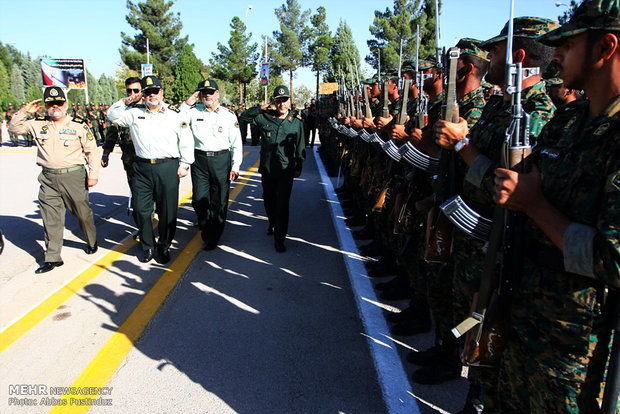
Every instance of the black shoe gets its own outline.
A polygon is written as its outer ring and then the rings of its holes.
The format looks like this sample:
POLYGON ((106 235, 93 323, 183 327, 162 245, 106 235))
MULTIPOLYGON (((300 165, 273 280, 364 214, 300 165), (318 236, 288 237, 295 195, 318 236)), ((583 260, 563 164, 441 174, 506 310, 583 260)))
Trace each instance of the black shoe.
POLYGON ((283 241, 275 241, 274 245, 276 251, 281 253, 286 251, 286 249, 283 241))
POLYGON ((160 264, 164 264, 169 262, 170 261, 170 257, 169 248, 165 248, 161 247, 158 246, 157 250, 157 254, 155 257, 155 261, 160 264))
POLYGON ((93 246, 87 246, 86 250, 86 254, 90 255, 93 254, 97 252, 98 248, 97 242, 95 242, 93 246))
POLYGON ((366 267, 369 272, 372 272, 376 270, 381 271, 395 272, 398 268, 396 262, 393 258, 389 258, 386 256, 382 256, 378 261, 366 263, 366 267))
POLYGON ((393 335, 404 336, 409 336, 423 333, 430 332, 432 326, 431 322, 430 317, 421 317, 423 318, 412 320, 406 320, 395 325, 389 330, 393 335))
POLYGON ((360 226, 365 224, 366 222, 365 217, 358 215, 359 216, 355 216, 345 219, 345 225, 350 226, 360 226))
POLYGON ((398 313, 391 312, 385 316, 388 322, 397 323, 402 322, 406 320, 415 319, 419 317, 419 315, 428 314, 429 311, 428 306, 424 305, 415 306, 411 305, 398 313))
POLYGON ((365 227, 360 230, 353 232, 352 234, 355 239, 361 240, 372 239, 374 235, 374 230, 372 226, 366 225, 365 227))
POLYGON ((44 262, 44 264, 39 267, 35 272, 37 274, 45 273, 50 271, 54 269, 55 267, 59 267, 63 265, 65 263, 62 261, 59 261, 55 262, 44 262))
POLYGON ((274 233, 274 228, 273 226, 269 226, 266 234, 269 235, 273 235, 274 233))
POLYGON ((437 365, 420 368, 412 374, 412 380, 417 383, 427 385, 437 385, 452 380, 457 379, 461 377, 462 366, 455 364, 445 363, 441 363, 437 365))
POLYGON ((374 286, 377 290, 381 291, 385 291, 390 290, 394 288, 401 288, 401 289, 409 287, 409 283, 408 279, 402 277, 402 276, 398 276, 386 282, 378 283, 374 286))
POLYGON ((394 276, 396 274, 396 270, 388 267, 373 267, 372 269, 368 269, 367 271, 367 275, 372 278, 378 278, 390 276, 394 276))
POLYGON ((394 288, 382 291, 379 297, 384 300, 393 301, 400 300, 411 299, 412 293, 413 293, 409 285, 404 287, 394 287, 394 288))
POLYGON ((217 242, 208 241, 210 242, 206 242, 204 247, 203 250, 209 251, 214 250, 217 246, 217 242))
POLYGON ((143 252, 142 256, 139 257, 139 261, 143 263, 146 263, 152 260, 154 256, 153 249, 148 249, 143 252))
POLYGON ((382 251, 380 243, 379 244, 376 240, 368 244, 364 245, 363 245, 358 248, 359 253, 364 256, 378 256, 380 255, 382 251))
POLYGON ((438 365, 444 361, 447 357, 446 351, 441 345, 435 345, 425 351, 412 351, 407 354, 406 358, 408 362, 420 366, 429 366, 438 365))

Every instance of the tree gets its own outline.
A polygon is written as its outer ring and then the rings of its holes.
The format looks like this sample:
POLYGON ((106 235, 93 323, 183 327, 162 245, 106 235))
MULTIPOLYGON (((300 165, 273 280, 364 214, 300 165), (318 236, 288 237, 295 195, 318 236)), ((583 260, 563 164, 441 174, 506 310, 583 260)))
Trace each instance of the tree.
POLYGON ((94 76, 87 70, 86 73, 86 77, 88 89, 88 104, 97 103, 102 103, 102 91, 99 84, 94 76))
POLYGON ((213 52, 213 56, 210 62, 212 67, 211 72, 213 77, 220 78, 236 84, 238 88, 239 96, 239 102, 244 102, 243 86, 248 83, 257 75, 256 68, 256 64, 259 55, 257 52, 257 43, 250 44, 252 33, 246 34, 246 26, 236 15, 232 20, 230 25, 231 29, 228 46, 217 43, 218 53, 213 52))
POLYGON ((298 110, 303 110, 305 104, 310 102, 311 99, 315 96, 314 92, 304 85, 301 85, 296 88, 295 93, 295 101, 294 103, 298 106, 298 110))
POLYGON ((15 98, 20 102, 24 102, 25 98, 25 87, 20 68, 17 63, 13 63, 13 64, 10 76, 10 91, 15 98))
POLYGON ((353 40, 352 32, 349 26, 345 22, 341 20, 335 36, 334 44, 330 52, 330 56, 331 66, 328 71, 328 80, 340 82, 343 76, 349 87, 353 86, 351 83, 351 74, 355 77, 356 68, 359 74, 360 54, 353 40))
POLYGON ((289 90, 293 93, 293 76, 296 69, 304 64, 304 59, 308 34, 307 22, 311 11, 307 10, 302 13, 301 8, 297 0, 286 0, 286 3, 274 11, 280 23, 280 31, 274 31, 273 36, 276 47, 272 51, 271 56, 275 65, 275 70, 279 72, 288 71, 290 80, 289 85, 289 90))
POLYGON ((147 62, 146 53, 146 40, 149 39, 150 61, 153 65, 153 71, 161 81, 166 99, 170 99, 173 95, 174 73, 174 68, 179 54, 188 41, 188 37, 179 38, 182 27, 180 19, 180 13, 173 14, 170 9, 175 1, 155 0, 146 0, 136 5, 132 1, 128 0, 127 5, 129 12, 126 18, 129 25, 139 33, 132 37, 121 31, 122 46, 119 50, 123 62, 132 70, 140 72, 142 64, 147 62))
POLYGON ((328 66, 330 49, 333 45, 334 41, 326 21, 326 12, 325 8, 321 6, 314 15, 310 19, 312 26, 309 32, 310 34, 308 50, 308 59, 311 65, 312 69, 316 74, 316 96, 318 99, 319 91, 319 80, 321 72, 327 71, 328 66))
POLYGON ((8 98, 9 94, 10 94, 9 83, 9 77, 8 72, 5 66, 1 61, 0 63, 0 100, 4 100, 4 99, 8 98))
POLYGON ((201 61, 196 57, 193 51, 193 45, 186 44, 178 57, 177 66, 176 64, 174 73, 175 77, 175 81, 173 89, 173 96, 174 102, 180 102, 186 100, 196 89, 199 82, 203 80, 203 77, 201 73, 202 65, 201 61))
MULTIPOLYGON (((567 24, 570 19, 576 10, 583 1, 571 0, 568 10, 564 11, 564 13, 558 17, 559 24, 562 25, 567 24)), ((558 4, 560 3, 555 3, 558 4)))

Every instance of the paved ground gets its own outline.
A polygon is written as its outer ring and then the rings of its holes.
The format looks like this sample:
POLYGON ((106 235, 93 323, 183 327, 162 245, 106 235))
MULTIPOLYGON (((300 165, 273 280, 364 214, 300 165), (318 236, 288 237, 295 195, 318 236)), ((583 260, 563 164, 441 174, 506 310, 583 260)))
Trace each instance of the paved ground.
MULTIPOLYGON (((227 226, 219 248, 205 252, 193 226, 194 214, 190 204, 180 205, 177 236, 170 265, 142 264, 136 258, 137 249, 131 235, 136 231, 126 209, 128 190, 118 154, 114 152, 108 169, 102 170, 99 184, 90 191, 101 250, 92 257, 84 253, 85 244, 75 221, 69 214, 62 257, 66 265, 39 277, 33 273, 43 257, 42 228, 37 199, 35 148, 0 148, 0 225, 7 243, 0 260, 0 413, 34 413, 51 411, 83 412, 93 403, 92 412, 119 413, 230 413, 313 413, 454 412, 460 410, 467 386, 464 378, 435 388, 409 384, 407 377, 414 369, 400 361, 409 349, 425 349, 432 341, 431 334, 410 338, 391 338, 382 310, 406 303, 378 303, 359 254, 333 192, 333 178, 328 178, 318 157, 309 152, 302 176, 294 183, 287 253, 277 254, 266 231, 256 147, 246 147, 241 179, 233 188, 227 226), (64 395, 69 387, 103 387, 97 395, 64 395), (18 388, 17 383, 36 387, 18 388)), ((181 180, 181 199, 192 191, 190 179, 181 180)))

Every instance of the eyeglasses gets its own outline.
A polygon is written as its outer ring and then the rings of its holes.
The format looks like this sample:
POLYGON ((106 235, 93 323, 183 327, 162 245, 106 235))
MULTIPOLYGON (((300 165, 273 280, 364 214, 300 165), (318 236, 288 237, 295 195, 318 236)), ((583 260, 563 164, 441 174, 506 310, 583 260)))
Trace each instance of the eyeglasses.
POLYGON ((128 88, 127 87, 126 92, 128 95, 132 93, 140 93, 141 89, 133 88, 128 88))

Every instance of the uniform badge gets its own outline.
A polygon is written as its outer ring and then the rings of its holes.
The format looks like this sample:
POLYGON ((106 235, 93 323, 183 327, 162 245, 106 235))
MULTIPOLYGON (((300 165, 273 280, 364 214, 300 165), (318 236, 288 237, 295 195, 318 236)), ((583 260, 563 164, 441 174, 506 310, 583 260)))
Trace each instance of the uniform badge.
POLYGON ((280 88, 278 92, 279 95, 283 95, 285 91, 284 90, 283 88, 280 88))
POLYGON ((188 126, 187 122, 182 122, 181 124, 181 128, 187 128, 188 126))
POLYGON ((608 121, 597 128, 595 132, 592 134, 595 135, 599 136, 601 135, 609 128, 610 124, 608 121))
POLYGON ((70 146, 69 145, 69 141, 67 140, 65 140, 64 145, 66 147, 70 146))
POLYGON ((147 77, 146 82, 147 85, 153 85, 153 82, 151 78, 149 77, 147 77))
POLYGON ((569 129, 573 124, 576 120, 576 116, 573 116, 565 125, 564 129, 569 129))
POLYGON ((616 171, 616 172, 611 174, 608 179, 605 188, 606 192, 609 192, 620 191, 620 171, 616 171))
POLYGON ((93 134, 90 132, 88 132, 87 135, 88 140, 93 140, 94 138, 93 134))
POLYGON ((219 127, 218 128, 218 132, 221 133, 223 132, 223 127, 221 126, 219 127))
POLYGON ((292 118, 289 114, 288 119, 290 121, 292 121, 292 118))
POLYGON ((58 96, 58 92, 57 90, 52 88, 53 89, 50 89, 49 95, 53 97, 54 97, 58 96))
POLYGON ((42 130, 45 131, 49 130, 48 129, 48 127, 49 126, 46 125, 42 126, 42 130))
POLYGON ((235 122, 235 127, 238 128, 239 128, 239 122, 235 122))

